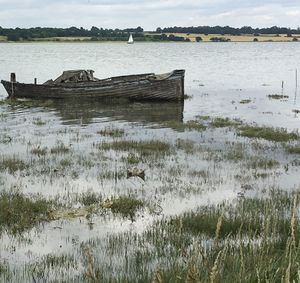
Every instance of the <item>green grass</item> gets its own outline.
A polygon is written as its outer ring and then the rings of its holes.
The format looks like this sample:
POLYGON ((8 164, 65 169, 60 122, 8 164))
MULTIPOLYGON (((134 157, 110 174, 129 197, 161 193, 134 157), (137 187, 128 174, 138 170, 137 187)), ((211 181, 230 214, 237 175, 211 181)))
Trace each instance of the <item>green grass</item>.
POLYGON ((250 163, 248 165, 249 168, 255 169, 260 168, 258 169, 263 169, 267 170, 268 169, 272 169, 278 167, 280 163, 278 161, 270 159, 262 158, 251 158, 250 163))
POLYGON ((129 153, 126 157, 123 156, 121 160, 129 164, 139 164, 137 163, 141 162, 141 160, 140 156, 137 156, 139 155, 133 153, 129 153))
POLYGON ((46 124, 46 121, 42 120, 39 116, 39 118, 35 118, 33 121, 33 124, 38 126, 42 126, 46 124))
POLYGON ((267 98, 272 99, 278 100, 283 99, 288 99, 289 97, 290 96, 275 94, 271 94, 267 96, 269 97, 267 98))
POLYGON ((186 131, 184 130, 193 131, 191 130, 198 131, 202 131, 206 129, 206 126, 200 122, 195 120, 189 120, 191 121, 184 122, 172 121, 165 123, 165 126, 177 131, 186 131))
POLYGON ((55 146, 51 148, 50 153, 53 154, 58 154, 56 155, 62 154, 66 154, 70 152, 70 148, 66 146, 61 142, 59 143, 55 146))
POLYGON ((8 173, 12 174, 18 171, 22 171, 27 169, 29 168, 29 164, 15 156, 11 157, 5 157, 3 156, 1 160, 0 158, 0 171, 8 171, 8 173))
POLYGON ((31 152, 34 156, 35 155, 40 156, 44 156, 46 155, 48 150, 47 151, 47 147, 42 147, 44 148, 38 147, 34 148, 31 150, 31 152))
POLYGON ((300 145, 297 145, 293 146, 287 147, 287 152, 291 154, 300 154, 300 145))
POLYGON ((245 99, 243 100, 242 100, 238 103, 243 104, 248 104, 253 100, 249 99, 245 99))
POLYGON ((97 132, 97 134, 103 135, 104 136, 108 136, 113 138, 117 138, 122 137, 125 135, 125 130, 123 129, 108 127, 106 127, 106 128, 97 132))
POLYGON ((110 143, 101 143, 99 146, 100 149, 106 150, 110 150, 110 149, 118 151, 130 151, 132 150, 138 152, 140 155, 145 157, 153 155, 161 155, 170 154, 171 152, 172 146, 168 143, 161 141, 157 140, 143 141, 135 141, 123 140, 121 141, 114 141, 110 143))
POLYGON ((103 200, 102 195, 94 192, 89 192, 81 194, 78 200, 81 203, 85 206, 90 206, 96 204, 100 204, 103 200))
POLYGON ((241 124, 241 121, 237 120, 232 120, 228 118, 224 118, 216 117, 218 118, 214 118, 211 122, 210 125, 215 128, 229 127, 236 126, 241 124))
POLYGON ((276 128, 263 127, 253 126, 244 126, 239 128, 239 134, 242 136, 252 138, 259 138, 271 141, 280 142, 286 142, 299 139, 299 137, 298 133, 292 132, 288 133, 286 129, 276 128))
POLYGON ((50 214, 54 206, 54 203, 46 200, 39 197, 28 197, 21 193, 17 192, 0 192, 0 232, 5 230, 14 234, 17 233, 22 232, 33 227, 40 222, 47 221, 51 220, 50 214))
POLYGON ((120 215, 125 218, 129 218, 133 220, 137 211, 144 207, 145 203, 141 200, 139 200, 129 196, 119 196, 121 197, 112 198, 104 203, 104 208, 109 208, 112 212, 112 213, 120 215))
MULTIPOLYGON (((156 221, 153 225, 141 233, 131 231, 110 235, 107 240, 106 251, 106 256, 121 258, 118 275, 113 275, 114 266, 108 266, 103 261, 98 264, 93 264, 93 256, 90 252, 89 268, 91 277, 100 282, 186 282, 281 282, 297 282, 300 256, 299 251, 300 229, 297 214, 299 203, 299 192, 288 193, 272 190, 266 198, 245 199, 234 202, 224 202, 217 206, 205 205, 194 211, 156 221)), ((103 250, 102 239, 90 242, 94 257, 99 259, 97 253, 103 250)))
POLYGON ((182 150, 186 153, 188 154, 192 154, 194 152, 195 148, 195 143, 193 141, 185 139, 186 140, 182 139, 177 139, 175 144, 176 148, 182 150))

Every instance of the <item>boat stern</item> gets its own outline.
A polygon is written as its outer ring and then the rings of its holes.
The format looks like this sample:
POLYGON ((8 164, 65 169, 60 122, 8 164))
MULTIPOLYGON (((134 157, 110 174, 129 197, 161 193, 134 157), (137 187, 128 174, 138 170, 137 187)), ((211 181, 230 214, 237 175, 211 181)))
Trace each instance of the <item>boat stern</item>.
POLYGON ((11 97, 13 93, 14 87, 13 85, 14 83, 8 81, 2 80, 1 79, 1 84, 3 85, 5 89, 8 94, 9 97, 11 97))

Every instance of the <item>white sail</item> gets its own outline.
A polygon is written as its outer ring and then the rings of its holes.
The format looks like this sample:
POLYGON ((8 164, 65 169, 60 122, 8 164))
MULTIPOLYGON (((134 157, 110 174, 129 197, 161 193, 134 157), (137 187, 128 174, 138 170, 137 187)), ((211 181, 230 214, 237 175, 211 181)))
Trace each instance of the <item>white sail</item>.
POLYGON ((133 44, 134 42, 132 34, 131 33, 128 41, 128 44, 133 44))

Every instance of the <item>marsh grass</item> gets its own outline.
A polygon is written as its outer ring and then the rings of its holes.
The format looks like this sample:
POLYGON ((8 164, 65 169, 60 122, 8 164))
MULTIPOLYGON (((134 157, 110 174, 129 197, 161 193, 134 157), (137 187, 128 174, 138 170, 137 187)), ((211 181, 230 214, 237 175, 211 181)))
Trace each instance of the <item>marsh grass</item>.
POLYGON ((46 121, 42 120, 39 116, 39 118, 34 118, 33 120, 33 124, 37 126, 42 126, 46 124, 46 121))
POLYGON ((185 122, 171 121, 167 123, 165 123, 165 126, 170 128, 176 131, 180 131, 182 132, 186 130, 191 131, 202 131, 206 129, 206 126, 202 123, 196 120, 192 120, 185 122))
POLYGON ((81 194, 77 200, 85 206, 90 206, 95 204, 99 204, 102 203, 103 199, 102 195, 94 192, 88 192, 81 194))
POLYGON ((260 138, 271 141, 280 142, 287 142, 293 140, 298 140, 299 138, 299 134, 295 132, 290 132, 289 134, 286 129, 278 128, 260 127, 256 126, 252 126, 248 125, 250 126, 244 126, 239 128, 239 135, 242 136, 252 138, 260 138))
POLYGON ((0 171, 4 171, 6 170, 9 172, 7 173, 13 174, 18 171, 22 171, 27 169, 29 168, 29 164, 15 156, 11 157, 9 156, 7 157, 3 156, 1 160, 0 158, 0 171))
POLYGON ((117 138, 122 137, 125 135, 125 130, 123 129, 118 128, 106 127, 106 128, 97 132, 97 134, 103 135, 104 136, 108 136, 113 138, 117 138))
POLYGON ((50 213, 53 209, 56 204, 54 202, 43 199, 38 196, 32 197, 34 196, 28 197, 21 193, 17 192, 0 192, 0 232, 5 230, 14 234, 17 233, 22 232, 33 227, 40 222, 47 221, 51 220, 50 213))
POLYGON ((281 164, 277 161, 272 159, 258 158, 253 158, 252 156, 250 163, 247 163, 247 167, 250 168, 255 169, 260 168, 258 169, 263 169, 267 170, 268 169, 272 169, 277 167, 281 164))
POLYGON ((286 148, 288 149, 286 149, 288 153, 293 154, 300 154, 300 145, 296 145, 294 146, 290 146, 286 148))
POLYGON ((283 99, 287 99, 290 97, 286 95, 273 94, 269 94, 268 97, 270 99, 280 100, 283 99))
POLYGON ((130 153, 125 157, 126 156, 122 156, 121 160, 124 162, 128 163, 129 164, 139 164, 137 163, 141 162, 141 156, 140 158, 137 154, 131 153, 130 153))
POLYGON ((239 102, 241 104, 247 104, 251 103, 252 100, 250 99, 244 99, 239 102))
POLYGON ((55 154, 59 155, 62 154, 66 154, 70 152, 70 148, 65 145, 61 142, 57 143, 57 145, 51 148, 50 151, 51 154, 55 154))
MULTIPOLYGON (((298 274, 298 263, 300 259, 299 248, 300 229, 298 225, 297 211, 299 207, 299 192, 289 193, 273 190, 267 198, 246 199, 232 203, 225 202, 217 206, 203 206, 196 210, 172 217, 159 220, 141 234, 130 231, 109 236, 106 248, 106 255, 125 257, 117 276, 109 266, 97 266, 94 261, 90 259, 92 273, 97 280, 105 281, 140 282, 236 282, 283 282, 297 282, 298 274)), ((98 249, 95 245, 91 249, 98 249)))
POLYGON ((215 128, 232 127, 236 126, 241 125, 241 121, 236 119, 237 120, 228 119, 230 118, 226 118, 216 117, 218 118, 214 118, 211 122, 210 125, 215 128))
POLYGON ((42 148, 38 146, 38 147, 32 149, 31 152, 33 155, 41 156, 45 156, 46 155, 48 151, 47 147, 42 147, 42 148))
POLYGON ((188 154, 192 154, 194 152, 195 148, 195 143, 193 141, 186 139, 177 139, 175 144, 176 148, 182 150, 186 153, 188 154))
POLYGON ((171 144, 159 140, 139 141, 135 141, 123 140, 121 141, 114 141, 110 143, 103 143, 99 144, 99 148, 103 150, 129 151, 135 151, 141 155, 139 156, 143 156, 145 157, 153 155, 157 156, 158 155, 167 155, 171 153, 172 148, 171 144))
POLYGON ((109 208, 112 212, 112 213, 120 215, 125 218, 129 218, 133 221, 135 216, 138 211, 139 210, 145 206, 145 204, 143 201, 130 196, 118 196, 120 197, 115 197, 110 199, 106 201, 103 205, 105 208, 109 208))

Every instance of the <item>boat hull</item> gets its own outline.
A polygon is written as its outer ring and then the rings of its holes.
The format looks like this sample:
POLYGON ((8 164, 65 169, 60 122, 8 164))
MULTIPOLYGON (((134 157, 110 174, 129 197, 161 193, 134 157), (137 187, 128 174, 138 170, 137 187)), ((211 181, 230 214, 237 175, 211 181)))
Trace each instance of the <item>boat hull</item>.
POLYGON ((1 81, 9 96, 19 98, 30 98, 53 99, 79 97, 102 98, 124 98, 132 100, 153 100, 176 101, 182 101, 184 98, 184 70, 174 70, 173 72, 162 75, 153 75, 146 74, 117 77, 96 81, 73 83, 49 84, 28 84, 16 82, 1 81))

